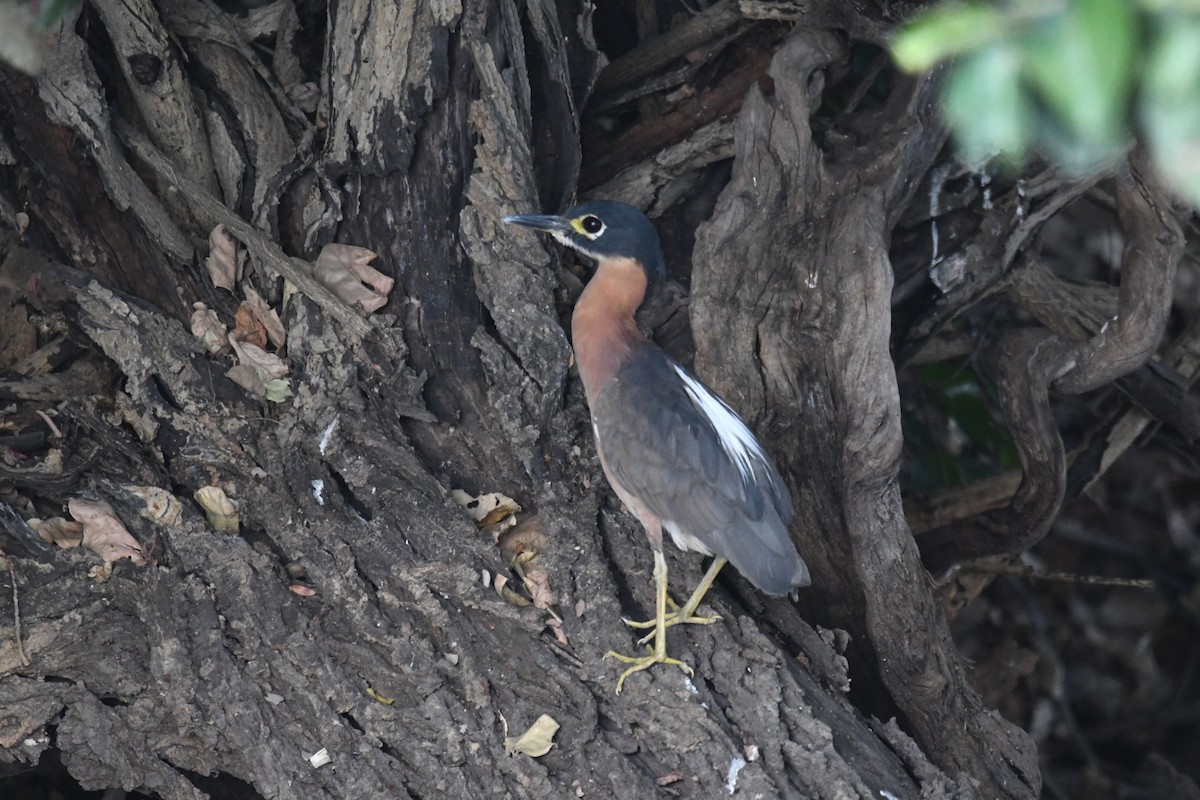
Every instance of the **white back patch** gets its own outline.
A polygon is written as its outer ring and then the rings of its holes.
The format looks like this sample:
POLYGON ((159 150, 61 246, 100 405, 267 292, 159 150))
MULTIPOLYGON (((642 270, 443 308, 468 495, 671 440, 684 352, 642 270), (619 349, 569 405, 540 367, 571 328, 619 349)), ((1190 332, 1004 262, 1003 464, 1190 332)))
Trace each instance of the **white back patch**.
POLYGON ((767 462, 767 457, 762 447, 748 427, 732 409, 680 366, 672 365, 682 380, 689 398, 711 423, 718 435, 723 449, 737 467, 743 479, 750 482, 753 478, 753 461, 767 462))

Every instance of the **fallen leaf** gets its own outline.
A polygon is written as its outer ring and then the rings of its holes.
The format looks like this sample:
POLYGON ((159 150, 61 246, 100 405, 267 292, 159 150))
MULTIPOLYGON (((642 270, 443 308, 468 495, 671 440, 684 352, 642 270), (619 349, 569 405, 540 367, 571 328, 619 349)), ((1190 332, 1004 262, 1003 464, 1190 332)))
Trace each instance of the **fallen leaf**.
POLYGON ((218 224, 209 235, 210 253, 204 262, 214 286, 227 289, 232 292, 242 277, 245 254, 239 251, 238 242, 226 232, 223 225, 218 224))
POLYGON ((501 533, 497 543, 506 562, 511 566, 520 554, 527 552, 535 552, 544 551, 547 546, 547 540, 544 528, 539 517, 535 514, 527 517, 505 532, 501 533))
POLYGON ((286 332, 278 314, 255 290, 247 286, 242 288, 246 299, 244 305, 251 309, 256 319, 264 329, 270 342, 277 349, 282 348, 286 340, 286 332))
POLYGON ((249 344, 265 350, 268 342, 267 331, 257 318, 254 311, 248 303, 243 302, 238 308, 235 315, 235 327, 231 338, 240 343, 249 344))
POLYGON ((537 560, 536 553, 532 551, 526 551, 518 556, 511 565, 520 577, 535 607, 549 611, 558 602, 554 593, 550 588, 549 575, 537 560))
POLYGON ((510 755, 521 753, 537 758, 546 755, 553 746, 553 737, 561 726, 549 715, 543 714, 537 718, 533 725, 518 737, 512 738, 506 736, 504 743, 506 754, 510 755))
POLYGON ((160 525, 171 527, 178 523, 182 514, 183 506, 179 499, 169 491, 155 486, 126 486, 127 490, 133 495, 142 500, 145 505, 140 511, 140 515, 160 525))
POLYGON ((390 293, 394 287, 394 280, 368 266, 378 255, 372 251, 358 246, 334 243, 324 246, 314 265, 315 277, 349 305, 357 305, 367 312, 373 312, 384 306, 390 293))
POLYGON ((251 343, 231 339, 230 342, 239 360, 238 364, 226 372, 226 376, 255 396, 264 397, 272 402, 282 402, 291 396, 290 382, 284 379, 290 369, 286 361, 251 343))
POLYGON ((89 501, 76 498, 69 501, 68 508, 70 515, 83 526, 82 545, 95 552, 108 564, 127 557, 136 565, 146 564, 140 544, 129 532, 110 504, 104 501, 89 501))
POLYGON ((237 511, 237 506, 220 487, 210 485, 197 489, 193 495, 198 504, 204 509, 209 523, 214 530, 235 533, 239 530, 240 522, 237 511))
POLYGON ((267 352, 262 348, 253 344, 232 339, 231 344, 240 362, 251 367, 261 376, 264 381, 272 379, 285 377, 290 369, 287 363, 277 355, 267 352))
POLYGON ((244 364, 238 364, 228 370, 225 374, 230 380, 254 396, 265 397, 266 391, 266 386, 252 367, 244 364))
POLYGON ((265 382, 264 386, 266 399, 270 402, 277 403, 281 403, 293 396, 289 379, 278 378, 265 382))
POLYGON ((83 525, 78 522, 70 521, 60 517, 56 517, 45 520, 35 519, 28 520, 28 524, 44 540, 54 544, 63 549, 68 549, 80 546, 83 538, 83 525))
POLYGON ((190 322, 192 334, 198 338, 208 352, 215 355, 225 352, 229 349, 227 330, 215 311, 209 308, 203 303, 198 302, 193 305, 194 310, 190 322))
POLYGON ((555 637, 557 642, 564 647, 570 647, 570 643, 563 627, 563 621, 552 615, 546 622, 546 626, 550 628, 555 637))
POLYGON ((521 510, 521 506, 513 499, 500 493, 492 493, 473 496, 460 489, 453 489, 450 494, 453 499, 464 508, 480 528, 495 524, 506 517, 521 510))

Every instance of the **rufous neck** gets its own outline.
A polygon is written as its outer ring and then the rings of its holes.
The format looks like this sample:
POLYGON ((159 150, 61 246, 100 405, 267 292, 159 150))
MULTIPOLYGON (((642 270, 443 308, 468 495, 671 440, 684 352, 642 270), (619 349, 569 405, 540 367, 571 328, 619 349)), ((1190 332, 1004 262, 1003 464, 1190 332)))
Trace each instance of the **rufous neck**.
POLYGON ((601 259, 596 271, 578 300, 572 318, 572 335, 576 359, 590 405, 603 384, 613 375, 630 352, 633 345, 646 340, 636 325, 635 314, 645 297, 647 282, 645 271, 637 262, 630 259, 601 259))

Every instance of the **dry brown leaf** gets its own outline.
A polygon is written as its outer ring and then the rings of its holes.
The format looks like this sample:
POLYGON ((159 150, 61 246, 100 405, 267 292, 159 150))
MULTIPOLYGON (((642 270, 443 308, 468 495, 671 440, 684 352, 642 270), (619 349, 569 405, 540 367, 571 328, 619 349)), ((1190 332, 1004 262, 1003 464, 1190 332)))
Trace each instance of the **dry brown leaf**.
POLYGON ((560 726, 553 718, 543 713, 525 732, 518 737, 512 738, 506 736, 504 744, 506 753, 510 755, 517 753, 523 753, 535 758, 546 755, 553 746, 553 738, 560 726))
POLYGON ((191 333, 199 339, 208 352, 215 355, 225 352, 229 348, 227 330, 215 311, 209 308, 203 303, 198 302, 193 305, 194 310, 191 319, 191 333))
POLYGON ((265 396, 266 391, 265 384, 252 367, 242 364, 233 367, 225 373, 228 378, 251 394, 260 397, 265 396))
POLYGON ((142 516, 160 525, 170 527, 179 523, 182 514, 183 506, 177 497, 167 490, 154 486, 126 486, 129 492, 143 501, 145 505, 139 512, 142 516))
POLYGON ((256 345, 231 339, 230 341, 240 362, 226 372, 226 376, 255 396, 264 397, 273 402, 281 402, 291 396, 290 383, 284 379, 289 370, 288 364, 276 355, 267 352, 256 345))
POLYGON ((529 515, 511 528, 500 534, 497 543, 507 564, 511 565, 522 552, 540 552, 546 550, 547 540, 544 528, 538 515, 529 515))
POLYGON ((521 510, 521 506, 513 499, 501 493, 491 493, 473 496, 460 489, 453 489, 450 494, 457 503, 465 508, 468 513, 480 528, 495 524, 506 517, 521 510))
POLYGON ((209 235, 210 253, 205 262, 210 278, 215 286, 226 289, 232 292, 242 277, 245 254, 241 252, 237 241, 227 233, 223 225, 218 224, 209 235))
POLYGON ((209 523, 213 530, 236 533, 239 529, 240 523, 236 505, 219 486, 205 486, 196 490, 193 497, 204 510, 209 523))
POLYGON ((558 600, 550 587, 549 575, 538 561, 534 552, 527 551, 516 558, 511 565, 522 579, 524 586, 535 606, 540 609, 550 611, 558 600))
POLYGON ((71 499, 68 504, 68 511, 74 519, 83 525, 82 545, 94 551, 108 564, 127 557, 136 565, 146 564, 140 544, 128 531, 110 504, 104 501, 91 501, 79 499, 71 499))
POLYGON ((233 339, 230 344, 234 349, 240 363, 248 366, 254 369, 264 381, 284 377, 289 373, 289 365, 278 356, 267 352, 262 348, 249 343, 233 339))
POLYGON ((283 347, 286 340, 286 332, 278 314, 254 289, 247 286, 242 288, 246 299, 244 305, 248 305, 252 310, 257 321, 263 326, 269 340, 277 350, 283 347))
POLYGON ((336 243, 325 245, 314 264, 314 276, 349 305, 357 305, 368 312, 373 312, 384 306, 390 293, 394 287, 394 280, 368 266, 378 255, 372 251, 361 247, 336 243))
POLYGON ((234 341, 252 345, 264 350, 268 342, 267 331, 257 318, 255 313, 248 303, 243 302, 238 308, 235 315, 235 327, 231 337, 234 341))
POLYGON ((33 519, 28 520, 28 524, 44 540, 54 544, 63 549, 68 549, 81 546, 83 537, 83 527, 81 523, 70 521, 60 517, 56 517, 45 520, 33 519))
POLYGON ((554 634, 557 642, 564 647, 570 647, 570 643, 564 629, 562 620, 552 615, 546 622, 546 624, 554 634))

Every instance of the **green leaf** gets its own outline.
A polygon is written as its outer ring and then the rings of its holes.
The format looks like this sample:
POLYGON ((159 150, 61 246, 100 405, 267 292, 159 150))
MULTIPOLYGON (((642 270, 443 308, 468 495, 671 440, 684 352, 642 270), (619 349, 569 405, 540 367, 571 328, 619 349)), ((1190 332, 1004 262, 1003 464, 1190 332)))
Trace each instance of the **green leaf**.
POLYGON ((283 403, 293 395, 289 380, 284 378, 265 381, 264 386, 266 391, 265 395, 267 400, 274 403, 283 403))
POLYGON ((1138 21, 1131 3, 1127 0, 1069 0, 1065 9, 1037 23, 1026 38, 1025 47, 1028 74, 1053 115, 1061 122, 1069 140, 1080 146, 1079 153, 1073 154, 1067 148, 1068 167, 1089 168, 1090 162, 1116 154, 1126 144, 1125 115, 1129 104, 1138 21))
POLYGON ((1008 29, 1007 18, 993 6, 973 3, 945 5, 925 13, 902 28, 893 41, 890 48, 896 62, 902 69, 912 72, 924 72, 940 61, 978 48, 1005 35, 1008 29))
POLYGON ((1161 26, 1146 63, 1140 110, 1141 121, 1158 171, 1165 180, 1194 206, 1200 207, 1200 19, 1173 16, 1161 26))
POLYGON ((1029 144, 1031 107, 1021 83, 1021 57, 1015 47, 1005 42, 996 42, 962 59, 947 76, 943 90, 943 112, 952 131, 962 160, 969 165, 979 165, 998 154, 1011 163, 1021 163, 1029 144))
POLYGON ((39 30, 47 30, 58 23, 62 19, 81 5, 82 0, 47 0, 40 5, 40 12, 36 23, 39 30))

